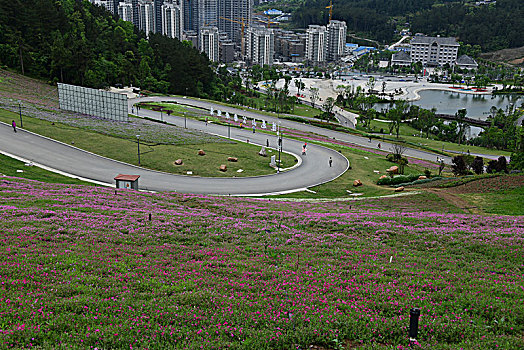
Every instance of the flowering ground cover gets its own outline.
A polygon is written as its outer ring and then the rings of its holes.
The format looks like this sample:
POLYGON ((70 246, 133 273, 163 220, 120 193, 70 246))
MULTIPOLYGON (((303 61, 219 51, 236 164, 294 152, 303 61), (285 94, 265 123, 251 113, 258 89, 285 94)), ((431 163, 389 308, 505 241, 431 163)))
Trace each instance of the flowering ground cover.
POLYGON ((400 208, 398 199, 362 201, 358 203, 297 203, 263 200, 171 194, 151 194, 84 186, 49 184, 10 177, 0 177, 0 241, 0 348, 129 349, 203 348, 208 349, 305 349, 312 345, 341 349, 347 344, 365 349, 401 349, 406 347, 410 307, 420 307, 422 311, 418 341, 423 349, 518 349, 524 347, 524 216, 478 216, 455 213, 452 207, 433 205, 434 211, 421 211, 434 197, 406 197, 400 208))

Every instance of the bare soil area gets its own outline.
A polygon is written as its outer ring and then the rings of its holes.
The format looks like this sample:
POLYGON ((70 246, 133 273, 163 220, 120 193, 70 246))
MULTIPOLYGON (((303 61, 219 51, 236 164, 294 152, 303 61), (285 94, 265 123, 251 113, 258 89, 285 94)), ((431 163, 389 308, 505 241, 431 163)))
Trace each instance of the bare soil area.
POLYGON ((492 61, 501 62, 513 64, 518 65, 523 63, 524 57, 524 46, 519 48, 505 49, 501 50, 492 52, 480 54, 480 57, 492 61))

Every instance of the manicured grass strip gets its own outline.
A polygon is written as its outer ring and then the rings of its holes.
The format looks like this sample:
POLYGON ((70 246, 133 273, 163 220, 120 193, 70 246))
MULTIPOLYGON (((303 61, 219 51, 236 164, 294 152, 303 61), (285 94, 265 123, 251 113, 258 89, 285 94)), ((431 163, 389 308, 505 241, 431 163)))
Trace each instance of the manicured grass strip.
POLYGON ((4 175, 34 180, 51 183, 73 184, 78 185, 94 185, 94 184, 58 174, 35 166, 27 166, 22 162, 4 155, 0 154, 0 173, 4 175), (18 172, 17 170, 22 170, 22 172, 18 172))

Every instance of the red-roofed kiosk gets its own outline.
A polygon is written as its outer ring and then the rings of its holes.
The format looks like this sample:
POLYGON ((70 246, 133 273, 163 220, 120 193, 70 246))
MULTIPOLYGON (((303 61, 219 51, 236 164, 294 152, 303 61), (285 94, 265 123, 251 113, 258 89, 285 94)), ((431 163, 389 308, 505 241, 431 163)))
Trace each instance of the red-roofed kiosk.
POLYGON ((138 190, 138 179, 141 177, 138 175, 128 175, 120 174, 114 178, 116 181, 116 188, 120 188, 138 190))

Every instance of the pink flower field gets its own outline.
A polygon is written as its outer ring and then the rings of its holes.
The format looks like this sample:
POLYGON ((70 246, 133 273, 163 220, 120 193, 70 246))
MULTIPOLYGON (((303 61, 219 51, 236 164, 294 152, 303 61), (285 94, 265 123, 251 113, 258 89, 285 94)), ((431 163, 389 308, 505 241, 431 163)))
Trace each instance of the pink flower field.
POLYGON ((419 306, 421 314, 417 349, 523 349, 524 342, 524 217, 468 215, 442 205, 440 212, 419 210, 432 198, 421 195, 404 199, 401 209, 395 209, 394 199, 379 199, 355 202, 306 203, 170 194, 147 194, 95 187, 50 184, 0 176, 0 241, 0 348, 75 349, 307 349, 314 345, 327 349, 403 349, 408 347, 409 309, 419 306))

